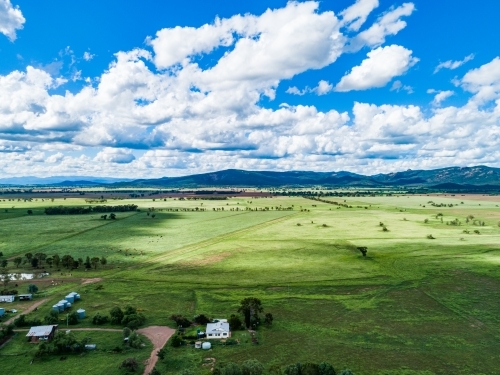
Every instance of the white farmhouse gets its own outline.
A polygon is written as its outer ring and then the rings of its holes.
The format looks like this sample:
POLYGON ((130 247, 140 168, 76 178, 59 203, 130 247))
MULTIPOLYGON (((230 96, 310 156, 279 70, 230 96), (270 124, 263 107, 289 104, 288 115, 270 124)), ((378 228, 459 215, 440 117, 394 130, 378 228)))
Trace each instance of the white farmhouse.
POLYGON ((230 337, 231 335, 229 324, 226 319, 217 319, 212 323, 208 323, 206 329, 206 337, 209 339, 222 339, 230 337))

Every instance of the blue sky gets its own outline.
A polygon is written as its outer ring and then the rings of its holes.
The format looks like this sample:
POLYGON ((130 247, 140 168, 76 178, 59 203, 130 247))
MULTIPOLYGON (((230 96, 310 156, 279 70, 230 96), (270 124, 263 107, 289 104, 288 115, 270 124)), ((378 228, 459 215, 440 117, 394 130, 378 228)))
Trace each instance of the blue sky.
POLYGON ((314 2, 259 1, 247 2, 221 1, 119 1, 87 1, 83 2, 0 0, 0 135, 0 170, 3 176, 93 175, 119 177, 151 177, 179 175, 223 169, 350 171, 368 174, 410 169, 479 165, 500 166, 498 141, 500 133, 500 77, 499 24, 494 18, 500 9, 498 2, 422 1, 351 0, 314 2))

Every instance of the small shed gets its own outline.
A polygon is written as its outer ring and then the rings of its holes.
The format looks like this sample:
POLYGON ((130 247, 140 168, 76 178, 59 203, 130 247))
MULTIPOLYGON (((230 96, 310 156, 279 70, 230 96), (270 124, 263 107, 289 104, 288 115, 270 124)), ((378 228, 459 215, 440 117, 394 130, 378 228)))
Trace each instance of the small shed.
POLYGON ((4 316, 5 312, 5 309, 4 308, 0 308, 0 317, 4 316))
POLYGON ((0 296, 0 302, 10 302, 8 303, 14 302, 15 296, 13 295, 4 295, 0 296))
POLYGON ((18 296, 20 301, 32 300, 32 296, 34 295, 30 294, 21 294, 19 295, 18 296))
POLYGON ((54 336, 57 329, 58 325, 48 325, 44 326, 39 326, 31 327, 30 330, 26 336, 27 337, 28 337, 30 342, 38 342, 42 340, 51 340, 54 336))
POLYGON ((79 309, 77 310, 78 318, 78 319, 82 319, 85 318, 86 314, 84 309, 79 309))

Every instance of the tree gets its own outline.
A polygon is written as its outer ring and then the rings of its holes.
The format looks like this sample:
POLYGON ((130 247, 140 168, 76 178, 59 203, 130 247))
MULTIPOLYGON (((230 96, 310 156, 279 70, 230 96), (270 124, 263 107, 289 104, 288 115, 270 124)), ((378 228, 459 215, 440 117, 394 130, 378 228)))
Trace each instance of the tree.
POLYGON ((38 292, 38 288, 37 285, 33 284, 29 284, 27 290, 28 293, 33 294, 38 292))
POLYGON ((44 253, 37 253, 36 255, 35 253, 35 258, 37 258, 39 262, 39 264, 41 267, 43 262, 47 257, 48 256, 44 253))
POLYGON ((109 215, 110 219, 115 220, 116 219, 116 215, 113 213, 112 213, 109 215))
POLYGON ((2 280, 4 288, 5 289, 6 289, 10 281, 10 275, 4 271, 5 272, 2 276, 2 280))
POLYGON ((114 324, 121 324, 121 322, 124 316, 123 312, 119 307, 115 306, 110 311, 110 315, 111 323, 114 324))
POLYGON ((28 260, 29 263, 33 257, 33 254, 29 252, 25 254, 25 255, 28 260))
POLYGON ((8 263, 7 259, 2 259, 0 262, 0 264, 2 268, 6 268, 8 264, 8 263))
POLYGON ((107 260, 103 255, 100 260, 101 265, 104 266, 107 264, 107 260))
POLYGON ((46 260, 46 262, 49 266, 50 267, 52 268, 53 260, 53 258, 51 257, 47 257, 49 258, 46 258, 45 262, 46 260))
POLYGON ((123 330, 123 337, 126 338, 130 336, 131 332, 131 330, 127 327, 126 326, 123 330))
POLYGON ((59 267, 61 260, 59 256, 59 254, 58 256, 57 254, 52 257, 53 259, 53 263, 57 269, 59 267))
POLYGON ((321 362, 318 367, 319 375, 336 375, 336 373, 333 367, 330 363, 326 362, 321 362))
POLYGON ((73 267, 74 263, 74 260, 72 256, 68 255, 64 255, 61 260, 61 262, 62 266, 69 269, 73 267))
POLYGON ((33 213, 33 211, 31 210, 27 210, 28 215, 32 215, 33 213))
POLYGON ((31 266, 34 268, 38 267, 39 260, 38 259, 38 258, 33 257, 31 260, 31 266))
POLYGON ((357 247, 357 251, 358 250, 362 253, 363 257, 366 257, 367 251, 367 247, 357 247))
POLYGON ((241 329, 242 325, 242 323, 240 319, 237 315, 232 314, 228 320, 229 326, 230 324, 230 329, 231 331, 235 331, 241 329))
POLYGON ((88 269, 92 268, 91 267, 91 263, 90 258, 91 257, 87 256, 84 265, 85 263, 85 268, 88 269))
POLYGON ((311 363, 304 363, 306 364, 301 364, 300 370, 301 374, 302 375, 319 375, 319 367, 317 364, 311 363))
POLYGON ((22 261, 22 258, 20 257, 15 257, 13 261, 16 267, 19 267, 22 261))
POLYGON ((287 366, 284 370, 284 374, 287 375, 301 375, 300 368, 300 363, 296 363, 298 364, 291 364, 287 366))
POLYGON ((243 375, 260 375, 264 372, 264 368, 263 366, 258 360, 254 359, 251 359, 244 362, 243 363, 241 367, 243 375))
POLYGON ((203 314, 199 314, 194 317, 194 322, 197 324, 201 325, 205 325, 211 321, 208 317, 203 314))
POLYGON ((94 267, 94 269, 97 269, 97 265, 99 264, 100 259, 97 257, 93 257, 92 259, 91 257, 91 262, 94 267))
POLYGON ((251 325, 252 321, 254 321, 254 323, 258 323, 259 319, 258 313, 263 312, 262 304, 260 300, 254 297, 247 297, 241 301, 240 306, 237 312, 243 313, 245 321, 246 326, 248 329, 251 325))
POLYGON ((180 347, 182 344, 182 338, 178 335, 174 335, 172 338, 171 345, 174 347, 180 347))
POLYGON ((149 375, 161 375, 161 374, 157 368, 155 366, 152 371, 151 371, 149 375))
POLYGON ((48 325, 57 324, 58 324, 59 316, 59 312, 54 310, 51 310, 48 315, 44 317, 44 323, 48 325))

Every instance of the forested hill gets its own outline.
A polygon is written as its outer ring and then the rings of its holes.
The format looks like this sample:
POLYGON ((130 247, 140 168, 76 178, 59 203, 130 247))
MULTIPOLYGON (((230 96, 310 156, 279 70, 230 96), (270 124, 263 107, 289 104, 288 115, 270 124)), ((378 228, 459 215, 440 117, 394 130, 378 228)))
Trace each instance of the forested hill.
POLYGON ((300 171, 279 172, 263 171, 250 171, 231 169, 216 172, 178 177, 167 177, 156 179, 142 179, 112 184, 114 186, 175 188, 184 187, 188 188, 203 187, 269 187, 326 185, 342 187, 374 187, 397 186, 420 187, 465 188, 472 188, 476 185, 493 189, 500 188, 500 169, 483 166, 475 167, 454 167, 431 170, 409 170, 401 172, 368 176, 343 171, 339 172, 322 172, 300 171))

